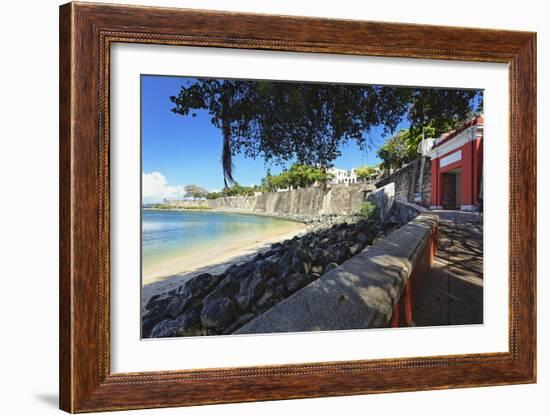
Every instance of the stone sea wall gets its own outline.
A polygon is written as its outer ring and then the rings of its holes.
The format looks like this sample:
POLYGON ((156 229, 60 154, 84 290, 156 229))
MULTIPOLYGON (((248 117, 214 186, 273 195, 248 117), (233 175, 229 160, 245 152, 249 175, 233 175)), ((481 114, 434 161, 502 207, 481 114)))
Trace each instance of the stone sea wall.
POLYGON ((267 193, 251 196, 237 196, 208 200, 195 201, 191 200, 166 200, 165 204, 175 207, 205 206, 218 211, 253 213, 284 217, 301 216, 332 215, 348 215, 356 212, 363 201, 367 192, 376 188, 372 185, 335 185, 327 190, 316 187, 279 192, 267 193))

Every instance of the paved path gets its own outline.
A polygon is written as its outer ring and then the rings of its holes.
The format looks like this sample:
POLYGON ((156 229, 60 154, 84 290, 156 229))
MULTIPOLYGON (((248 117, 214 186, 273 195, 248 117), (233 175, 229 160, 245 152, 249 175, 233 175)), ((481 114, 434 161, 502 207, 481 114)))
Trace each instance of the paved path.
POLYGON ((431 271, 426 277, 425 284, 415 299, 414 318, 416 326, 452 325, 467 324, 479 324, 483 322, 483 235, 478 213, 455 211, 435 211, 440 218, 438 249, 431 271))

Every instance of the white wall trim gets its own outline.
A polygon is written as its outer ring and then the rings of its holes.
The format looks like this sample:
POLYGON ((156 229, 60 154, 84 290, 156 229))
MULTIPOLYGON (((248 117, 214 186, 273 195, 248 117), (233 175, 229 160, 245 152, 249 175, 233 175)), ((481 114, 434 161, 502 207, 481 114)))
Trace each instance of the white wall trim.
POLYGON ((426 155, 432 159, 432 160, 440 157, 457 149, 458 149, 467 143, 476 139, 481 139, 483 135, 482 132, 482 126, 477 124, 462 131, 454 137, 440 146, 432 148, 432 150, 426 155))
POLYGON ((458 150, 444 157, 440 158, 439 162, 440 164, 440 168, 444 167, 455 162, 462 160, 462 150, 458 150))

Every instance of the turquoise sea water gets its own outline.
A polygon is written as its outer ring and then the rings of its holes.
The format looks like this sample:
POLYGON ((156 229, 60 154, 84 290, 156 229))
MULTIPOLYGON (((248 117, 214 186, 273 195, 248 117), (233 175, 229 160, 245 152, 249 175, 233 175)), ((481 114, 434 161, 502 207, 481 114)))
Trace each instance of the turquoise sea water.
POLYGON ((260 234, 275 228, 290 226, 289 222, 272 218, 248 215, 202 211, 178 211, 142 210, 142 256, 143 266, 147 266, 197 250, 204 250, 229 238, 247 235, 260 234))

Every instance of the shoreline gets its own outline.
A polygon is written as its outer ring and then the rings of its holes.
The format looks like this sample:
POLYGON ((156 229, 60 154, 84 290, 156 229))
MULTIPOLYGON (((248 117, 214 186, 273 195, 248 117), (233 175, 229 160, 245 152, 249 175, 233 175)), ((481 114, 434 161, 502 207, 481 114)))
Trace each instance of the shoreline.
POLYGON ((253 252, 235 256, 226 261, 217 262, 194 270, 194 271, 178 273, 173 275, 166 276, 148 284, 141 286, 141 304, 142 314, 145 312, 144 307, 153 295, 161 295, 178 288, 182 283, 199 275, 204 273, 217 274, 223 273, 227 268, 233 264, 239 265, 240 264, 252 260, 258 252, 267 251, 270 244, 266 246, 261 247, 253 252))
POLYGON ((272 245, 257 246, 250 254, 232 258, 227 262, 200 269, 193 273, 182 273, 142 287, 141 293, 142 331, 144 337, 149 338, 232 334, 264 312, 341 265, 401 225, 392 222, 385 226, 375 220, 363 219, 356 221, 333 222, 332 218, 321 226, 302 225, 303 235, 272 245))
POLYGON ((206 212, 211 213, 230 214, 234 214, 245 215, 269 218, 284 221, 300 223, 305 224, 309 223, 300 215, 295 215, 287 214, 278 215, 276 214, 271 214, 253 211, 234 210, 226 209, 228 210, 222 209, 222 210, 213 208, 203 209, 193 209, 177 207, 167 208, 160 208, 142 207, 142 210, 161 211, 191 212, 206 212))
POLYGON ((142 293, 142 302, 155 294, 169 290, 173 284, 179 284, 187 279, 204 272, 216 273, 224 271, 229 265, 250 260, 259 252, 266 250, 274 243, 289 239, 309 232, 311 227, 304 224, 298 228, 292 227, 275 228, 261 234, 244 235, 237 238, 232 238, 221 242, 212 247, 196 252, 191 251, 175 258, 149 267, 147 271, 143 268, 141 281, 142 293))

